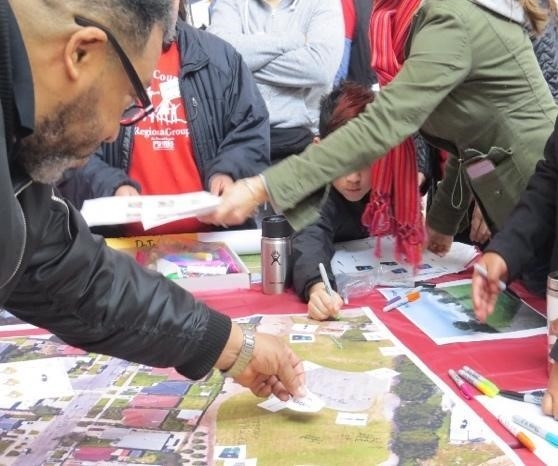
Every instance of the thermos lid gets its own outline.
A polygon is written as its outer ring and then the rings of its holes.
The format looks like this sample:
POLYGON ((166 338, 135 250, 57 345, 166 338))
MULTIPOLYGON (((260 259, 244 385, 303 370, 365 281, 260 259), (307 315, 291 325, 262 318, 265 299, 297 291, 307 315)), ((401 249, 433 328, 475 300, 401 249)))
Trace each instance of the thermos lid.
POLYGON ((262 237, 273 238, 282 238, 290 236, 292 234, 293 230, 286 218, 282 215, 273 215, 262 218, 262 237))
POLYGON ((547 279, 547 289, 555 291, 558 291, 558 271, 554 271, 554 272, 549 273, 547 279))

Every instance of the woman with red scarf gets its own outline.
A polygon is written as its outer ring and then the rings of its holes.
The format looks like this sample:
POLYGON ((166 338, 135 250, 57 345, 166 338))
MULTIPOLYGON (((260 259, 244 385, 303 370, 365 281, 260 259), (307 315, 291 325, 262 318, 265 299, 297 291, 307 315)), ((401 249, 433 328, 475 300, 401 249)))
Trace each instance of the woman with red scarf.
POLYGON ((419 263, 424 240, 417 188, 415 158, 408 137, 418 130, 432 144, 450 153, 446 171, 428 214, 429 249, 442 254, 447 251, 472 198, 476 199, 492 231, 500 229, 518 199, 543 152, 544 146, 553 129, 558 110, 536 60, 526 25, 538 33, 544 26, 547 12, 541 10, 537 0, 381 0, 375 2, 371 21, 372 65, 382 85, 379 95, 361 114, 323 140, 319 145, 312 145, 297 157, 291 157, 263 172, 263 176, 242 180, 225 192, 222 205, 207 220, 217 223, 233 223, 243 220, 260 203, 270 199, 276 210, 284 213, 296 230, 316 220, 323 195, 321 188, 335 178, 373 163, 371 205, 362 219, 374 235, 394 234, 397 239, 398 251, 412 263, 419 263))

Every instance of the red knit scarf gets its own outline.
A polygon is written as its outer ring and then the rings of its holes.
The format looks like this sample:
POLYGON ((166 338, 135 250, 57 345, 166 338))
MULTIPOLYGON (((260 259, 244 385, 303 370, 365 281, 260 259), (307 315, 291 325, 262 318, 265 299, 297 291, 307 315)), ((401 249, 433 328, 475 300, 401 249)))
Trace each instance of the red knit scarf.
MULTIPOLYGON (((415 149, 412 138, 408 138, 371 166, 371 181, 372 187, 370 199, 362 218, 363 224, 368 227, 371 235, 378 237, 376 255, 381 256, 380 237, 390 235, 395 236, 395 253, 398 260, 402 256, 415 267, 420 264, 424 237, 424 228, 420 205, 420 196, 417 183, 417 166, 415 149)), ((372 67, 376 72, 380 85, 384 86, 394 78, 401 68, 404 60, 404 49, 413 16, 420 4, 420 0, 378 0, 374 5, 370 26, 370 36, 372 51, 372 67)))

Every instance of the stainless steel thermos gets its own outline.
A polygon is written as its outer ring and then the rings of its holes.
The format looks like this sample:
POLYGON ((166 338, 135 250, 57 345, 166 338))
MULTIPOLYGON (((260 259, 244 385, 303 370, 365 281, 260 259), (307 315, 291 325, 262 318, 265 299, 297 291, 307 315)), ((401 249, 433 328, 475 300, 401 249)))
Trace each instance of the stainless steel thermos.
POLYGON ((275 294, 282 293, 288 285, 288 281, 290 273, 291 251, 291 240, 292 228, 286 219, 283 215, 272 215, 262 219, 261 258, 262 290, 264 294, 275 294))

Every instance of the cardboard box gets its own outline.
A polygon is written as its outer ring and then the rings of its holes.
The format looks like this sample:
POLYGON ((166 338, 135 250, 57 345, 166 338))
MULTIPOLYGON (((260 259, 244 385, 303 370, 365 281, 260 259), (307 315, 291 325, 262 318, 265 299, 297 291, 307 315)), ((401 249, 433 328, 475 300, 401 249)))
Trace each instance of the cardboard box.
MULTIPOLYGON (((236 273, 229 273, 225 275, 211 275, 195 276, 183 278, 171 279, 177 284, 191 292, 234 289, 250 289, 250 274, 249 270, 239 257, 226 243, 220 242, 205 243, 205 244, 223 247, 233 260, 240 272, 236 273)), ((195 240, 195 235, 186 233, 181 234, 128 237, 122 238, 106 238, 107 245, 135 257, 138 251, 147 251, 155 247, 164 241, 171 242, 176 241, 195 240)))

